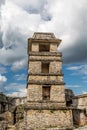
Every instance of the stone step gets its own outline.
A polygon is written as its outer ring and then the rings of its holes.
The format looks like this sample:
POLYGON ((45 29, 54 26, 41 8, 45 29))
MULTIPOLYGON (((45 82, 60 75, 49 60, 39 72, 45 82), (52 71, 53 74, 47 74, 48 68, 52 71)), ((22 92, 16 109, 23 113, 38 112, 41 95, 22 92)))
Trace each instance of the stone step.
POLYGON ((74 129, 75 130, 87 130, 87 125, 85 126, 74 129))
POLYGON ((9 125, 7 129, 8 130, 16 130, 14 125, 9 125))

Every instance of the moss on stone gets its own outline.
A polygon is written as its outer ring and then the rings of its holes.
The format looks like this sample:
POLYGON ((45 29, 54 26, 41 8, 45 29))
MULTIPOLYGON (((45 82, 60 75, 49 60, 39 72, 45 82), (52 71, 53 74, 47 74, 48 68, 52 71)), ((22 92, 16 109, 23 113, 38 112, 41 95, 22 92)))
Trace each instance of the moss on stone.
POLYGON ((52 113, 54 113, 54 110, 52 109, 49 111, 52 113))
POLYGON ((66 113, 68 111, 66 110, 62 110, 63 113, 66 113))

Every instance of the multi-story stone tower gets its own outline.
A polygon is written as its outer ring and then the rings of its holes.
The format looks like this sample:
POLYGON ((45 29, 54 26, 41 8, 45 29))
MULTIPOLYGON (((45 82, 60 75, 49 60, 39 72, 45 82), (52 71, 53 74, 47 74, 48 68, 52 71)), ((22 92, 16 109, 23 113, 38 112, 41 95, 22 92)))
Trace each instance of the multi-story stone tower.
POLYGON ((27 98, 28 104, 26 108, 26 118, 28 129, 32 128, 34 129, 38 128, 40 130, 44 128, 46 129, 49 128, 53 127, 58 128, 62 126, 69 126, 73 123, 69 120, 66 121, 66 118, 70 118, 69 119, 73 116, 72 115, 70 110, 66 110, 65 99, 65 94, 62 70, 62 54, 56 50, 61 42, 61 40, 56 38, 53 33, 34 33, 33 37, 28 39, 28 60, 29 58, 28 65, 28 71, 29 69, 27 88, 27 98), (66 114, 63 112, 66 111, 66 114))

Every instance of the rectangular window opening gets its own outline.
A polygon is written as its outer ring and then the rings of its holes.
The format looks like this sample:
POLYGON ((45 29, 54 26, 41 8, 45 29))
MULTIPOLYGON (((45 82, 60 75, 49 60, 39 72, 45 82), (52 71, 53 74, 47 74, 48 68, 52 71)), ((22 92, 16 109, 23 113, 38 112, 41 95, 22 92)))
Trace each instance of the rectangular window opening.
POLYGON ((41 68, 41 72, 44 73, 49 73, 49 63, 42 62, 41 68))
POLYGON ((50 99, 50 90, 51 86, 45 85, 46 86, 42 86, 42 90, 43 100, 45 100, 49 101, 50 99))
POLYGON ((41 44, 39 46, 39 52, 49 52, 50 45, 49 44, 45 45, 41 44))

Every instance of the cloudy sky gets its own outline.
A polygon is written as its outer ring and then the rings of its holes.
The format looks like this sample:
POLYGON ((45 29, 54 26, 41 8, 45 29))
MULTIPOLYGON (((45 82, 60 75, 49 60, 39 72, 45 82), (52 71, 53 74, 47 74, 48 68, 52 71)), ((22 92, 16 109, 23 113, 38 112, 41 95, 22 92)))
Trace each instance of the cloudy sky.
POLYGON ((26 91, 27 67, 27 39, 32 36, 34 32, 53 32, 57 38, 63 39, 62 40, 62 42, 59 48, 59 49, 63 54, 63 66, 64 80, 66 83, 65 87, 68 88, 72 89, 76 95, 79 94, 86 93, 87 91, 87 1, 85 0, 0 0, 0 91, 2 91, 10 95, 17 96, 22 96, 26 95, 26 91))

